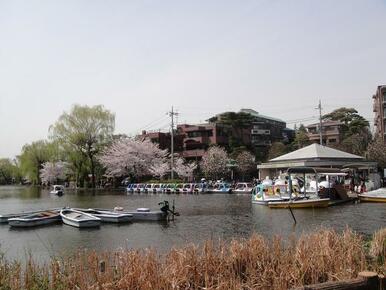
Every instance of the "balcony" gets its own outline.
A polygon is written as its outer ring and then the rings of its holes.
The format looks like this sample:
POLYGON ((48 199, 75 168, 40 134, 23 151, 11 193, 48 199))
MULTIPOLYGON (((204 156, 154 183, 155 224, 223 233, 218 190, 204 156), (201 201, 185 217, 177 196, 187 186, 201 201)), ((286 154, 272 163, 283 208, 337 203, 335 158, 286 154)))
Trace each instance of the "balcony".
POLYGON ((262 129, 252 129, 251 131, 251 135, 270 135, 270 130, 262 129))
POLYGON ((271 145, 271 141, 269 140, 252 140, 251 143, 255 146, 269 146, 271 145))

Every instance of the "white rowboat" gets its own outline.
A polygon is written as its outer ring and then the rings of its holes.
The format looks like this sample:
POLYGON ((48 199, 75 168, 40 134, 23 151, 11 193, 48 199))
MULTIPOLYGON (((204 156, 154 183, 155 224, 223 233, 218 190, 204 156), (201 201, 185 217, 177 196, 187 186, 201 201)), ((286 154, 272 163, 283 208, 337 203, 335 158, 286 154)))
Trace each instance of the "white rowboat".
POLYGON ((12 218, 8 219, 8 222, 10 226, 15 227, 31 227, 45 225, 55 223, 61 220, 61 217, 58 211, 43 211, 45 212, 36 213, 19 217, 12 218))
POLYGON ((68 225, 80 228, 97 227, 99 227, 101 223, 101 219, 90 214, 82 212, 77 210, 71 209, 65 209, 61 210, 60 215, 62 217, 63 223, 64 223, 68 225))
POLYGON ((109 211, 92 209, 80 209, 78 208, 74 210, 77 210, 86 213, 90 214, 101 219, 102 222, 117 223, 122 223, 131 222, 133 219, 133 215, 131 214, 117 212, 113 211, 109 211))

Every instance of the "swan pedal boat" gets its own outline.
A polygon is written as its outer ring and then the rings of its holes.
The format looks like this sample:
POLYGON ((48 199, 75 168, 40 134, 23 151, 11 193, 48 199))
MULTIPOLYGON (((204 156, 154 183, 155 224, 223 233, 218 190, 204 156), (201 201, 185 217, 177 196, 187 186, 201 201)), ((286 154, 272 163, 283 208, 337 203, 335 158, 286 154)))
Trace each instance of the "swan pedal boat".
POLYGON ((68 225, 80 228, 97 227, 99 227, 101 223, 101 219, 90 214, 76 210, 72 209, 62 209, 60 212, 60 216, 62 217, 63 223, 67 224, 68 225))
POLYGON ((64 186, 60 185, 53 185, 53 190, 49 192, 52 194, 59 195, 63 195, 64 193, 64 186))
POLYGON ((61 220, 60 212, 56 211, 44 211, 42 212, 36 213, 8 219, 8 222, 11 227, 32 227, 45 225, 55 223, 61 220))

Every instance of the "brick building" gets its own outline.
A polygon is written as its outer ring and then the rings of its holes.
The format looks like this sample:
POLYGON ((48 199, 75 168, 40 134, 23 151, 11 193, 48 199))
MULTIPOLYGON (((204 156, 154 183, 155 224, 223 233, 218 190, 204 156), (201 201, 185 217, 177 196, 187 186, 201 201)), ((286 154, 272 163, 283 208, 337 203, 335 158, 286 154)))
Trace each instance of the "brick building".
MULTIPOLYGON (((178 125, 174 135, 174 151, 188 160, 200 160, 210 145, 217 145, 229 148, 231 138, 236 139, 240 145, 251 149, 252 148, 263 151, 267 150, 273 142, 291 142, 294 137, 294 131, 290 129, 286 128, 286 123, 278 119, 262 115, 255 111, 250 109, 242 109, 240 112, 248 114, 252 116, 251 121, 242 128, 236 128, 222 122, 221 118, 221 114, 217 115, 216 121, 200 124, 182 124, 178 125)), ((158 143, 161 149, 170 149, 171 140, 171 136, 169 132, 149 132, 143 131, 141 137, 148 138, 153 142, 158 143)))

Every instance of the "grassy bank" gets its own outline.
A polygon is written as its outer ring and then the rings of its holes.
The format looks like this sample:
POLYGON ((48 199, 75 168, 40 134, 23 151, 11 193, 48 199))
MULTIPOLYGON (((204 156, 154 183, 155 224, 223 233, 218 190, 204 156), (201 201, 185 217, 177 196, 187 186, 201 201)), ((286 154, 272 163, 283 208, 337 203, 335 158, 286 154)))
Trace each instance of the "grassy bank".
POLYGON ((356 277, 359 271, 367 269, 385 273, 386 228, 374 233, 372 241, 365 241, 363 237, 348 229, 341 233, 326 229, 285 241, 279 237, 269 240, 259 235, 253 235, 248 239, 229 242, 215 242, 209 241, 200 247, 189 245, 183 248, 173 249, 162 256, 151 250, 124 250, 115 252, 97 253, 93 251, 81 251, 70 257, 51 260, 50 264, 40 266, 34 263, 32 258, 23 266, 17 261, 7 261, 3 256, 0 260, 0 289, 257 289, 286 289, 296 286, 332 280, 338 280, 356 277))

